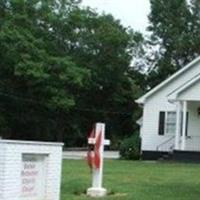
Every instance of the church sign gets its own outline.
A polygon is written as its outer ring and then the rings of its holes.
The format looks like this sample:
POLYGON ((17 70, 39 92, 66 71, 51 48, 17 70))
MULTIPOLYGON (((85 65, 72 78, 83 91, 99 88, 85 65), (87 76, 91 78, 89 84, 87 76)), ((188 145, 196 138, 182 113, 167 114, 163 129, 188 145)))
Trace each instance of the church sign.
POLYGON ((62 152, 62 148, 63 144, 59 143, 28 142, 26 141, 0 140, 0 185, 2 186, 0 189, 0 200, 60 200, 60 190, 61 170, 62 152))

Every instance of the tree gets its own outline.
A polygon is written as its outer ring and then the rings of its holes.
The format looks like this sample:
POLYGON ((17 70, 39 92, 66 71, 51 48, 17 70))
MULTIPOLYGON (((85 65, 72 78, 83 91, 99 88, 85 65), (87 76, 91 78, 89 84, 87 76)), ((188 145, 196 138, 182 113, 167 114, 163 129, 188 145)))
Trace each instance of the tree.
POLYGON ((141 90, 134 78, 134 71, 130 66, 134 52, 139 47, 143 40, 141 35, 123 27, 118 20, 116 20, 110 15, 100 15, 90 9, 84 9, 80 8, 79 1, 71 0, 60 0, 56 1, 50 0, 36 0, 32 1, 24 0, 5 0, 0 2, 0 79, 0 107, 1 111, 0 121, 2 129, 1 133, 6 132, 6 138, 67 141, 69 145, 82 145, 86 140, 86 130, 96 121, 102 121, 107 122, 110 135, 116 138, 131 134, 136 129, 135 120, 138 114, 138 108, 134 102, 134 100, 141 90))
POLYGON ((61 119, 62 113, 68 110, 75 105, 75 95, 71 87, 78 89, 83 87, 84 79, 89 76, 89 71, 79 66, 67 56, 57 51, 59 45, 53 46, 49 40, 53 40, 56 36, 53 32, 53 24, 54 20, 59 19, 52 6, 51 1, 48 5, 43 1, 28 2, 24 0, 17 1, 5 1, 1 8, 4 8, 4 16, 1 24, 0 41, 1 54, 0 52, 1 66, 0 83, 2 100, 1 107, 9 113, 13 113, 11 117, 5 113, 4 118, 8 123, 12 133, 12 138, 37 139, 46 137, 46 135, 41 135, 48 123, 42 123, 45 125, 39 131, 37 128, 37 135, 35 135, 36 130, 33 126, 37 127, 39 123, 46 122, 46 117, 50 111, 54 113, 55 129, 59 130, 55 138, 62 141, 62 137, 59 137, 59 133, 63 133, 60 123, 61 119), (31 127, 29 131, 26 127, 31 127))
POLYGON ((151 87, 154 86, 163 80, 192 60, 199 55, 200 51, 198 47, 200 42, 199 33, 200 29, 199 22, 199 1, 194 0, 190 6, 186 0, 171 0, 167 1, 161 0, 151 0, 151 12, 149 16, 150 24, 148 30, 152 33, 151 35, 150 42, 152 46, 159 47, 155 54, 155 59, 153 62, 155 65, 153 69, 149 74, 148 81, 151 87))
MULTIPOLYGON (((138 86, 132 78, 130 70, 130 65, 132 58, 133 50, 135 50, 143 38, 141 36, 135 37, 139 34, 125 28, 116 20, 110 15, 103 15, 99 16, 90 10, 83 11, 78 9, 75 13, 72 13, 68 19, 70 21, 76 22, 75 27, 79 29, 74 33, 75 39, 77 45, 73 45, 73 49, 70 54, 79 65, 84 66, 88 69, 90 69, 91 74, 91 78, 88 82, 88 85, 82 90, 76 107, 74 107, 74 113, 80 116, 81 112, 81 120, 79 117, 79 122, 86 125, 85 130, 93 123, 97 121, 104 121, 107 125, 109 136, 113 139, 123 137, 126 135, 130 135, 136 127, 135 120, 138 116, 138 112, 132 112, 133 110, 138 111, 138 109, 134 101, 140 90, 138 86)), ((77 119, 77 115, 73 118, 77 119)), ((71 139, 72 135, 68 135, 71 139)))

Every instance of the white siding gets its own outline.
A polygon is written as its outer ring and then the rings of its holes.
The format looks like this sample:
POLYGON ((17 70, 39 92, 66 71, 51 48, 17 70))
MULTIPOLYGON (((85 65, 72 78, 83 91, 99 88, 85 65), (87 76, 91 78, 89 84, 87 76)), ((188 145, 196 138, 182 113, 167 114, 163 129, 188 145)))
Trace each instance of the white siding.
POLYGON ((0 199, 4 198, 3 197, 3 192, 4 178, 3 180, 4 174, 4 148, 3 144, 1 145, 0 146, 0 199))
POLYGON ((162 136, 158 135, 159 121, 159 112, 162 111, 175 111, 175 109, 176 109, 174 105, 169 103, 165 100, 166 101, 161 101, 161 99, 158 99, 158 101, 154 103, 156 104, 149 103, 145 104, 143 116, 144 121, 143 124, 143 131, 142 146, 142 150, 149 151, 153 151, 157 150, 157 146, 169 139, 174 135, 166 135, 162 136))
POLYGON ((186 151, 200 151, 200 137, 191 137, 189 140, 189 137, 186 141, 186 151))
POLYGON ((159 112, 162 111, 175 111, 177 107, 173 104, 168 102, 167 97, 169 94, 177 88, 191 79, 196 75, 200 73, 200 64, 198 63, 190 68, 186 73, 180 75, 180 76, 173 80, 161 89, 155 93, 147 99, 144 105, 143 116, 142 146, 142 150, 145 151, 155 151, 158 145, 159 145, 165 141, 172 137, 172 135, 168 135, 160 136, 158 134, 158 128, 159 112))

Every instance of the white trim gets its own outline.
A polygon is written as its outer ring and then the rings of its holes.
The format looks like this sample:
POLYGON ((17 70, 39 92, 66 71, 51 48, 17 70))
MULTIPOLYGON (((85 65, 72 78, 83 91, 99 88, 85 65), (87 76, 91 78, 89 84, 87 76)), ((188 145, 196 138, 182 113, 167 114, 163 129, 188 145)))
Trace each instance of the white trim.
POLYGON ((162 82, 151 90, 145 94, 135 101, 136 103, 140 104, 144 104, 147 98, 153 94, 164 86, 168 83, 170 82, 177 77, 186 71, 190 69, 190 67, 194 66, 194 65, 200 61, 200 56, 199 56, 187 65, 175 73, 167 79, 166 80, 162 82))
POLYGON ((179 94, 183 92, 189 88, 195 83, 200 80, 200 74, 198 74, 198 75, 194 77, 189 81, 188 81, 182 85, 182 86, 177 89, 174 90, 174 91, 167 95, 169 101, 172 102, 176 100, 177 100, 179 94))
POLYGON ((182 108, 180 100, 178 103, 177 101, 176 107, 177 105, 176 118, 176 128, 175 143, 175 149, 178 150, 179 150, 180 135, 182 134, 180 134, 181 130, 181 110, 182 108))
POLYGON ((65 143, 60 143, 54 142, 56 143, 52 142, 48 142, 34 141, 30 141, 14 140, 6 140, 2 139, 1 141, 0 139, 0 145, 1 143, 10 144, 8 143, 13 144, 21 144, 28 145, 26 144, 31 145, 43 145, 58 146, 63 146, 64 144, 65 143))
POLYGON ((183 101, 183 121, 182 128, 183 126, 182 131, 183 131, 182 134, 182 139, 181 150, 185 150, 186 140, 186 131, 187 117, 187 101, 183 101))

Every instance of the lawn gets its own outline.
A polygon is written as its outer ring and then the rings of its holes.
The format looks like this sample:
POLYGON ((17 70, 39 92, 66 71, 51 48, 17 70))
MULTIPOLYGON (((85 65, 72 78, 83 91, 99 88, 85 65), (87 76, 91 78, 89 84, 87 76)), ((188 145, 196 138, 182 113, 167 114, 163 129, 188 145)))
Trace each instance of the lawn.
MULTIPOLYGON (((157 162, 136 162, 130 161, 108 160, 105 162, 104 177, 104 186, 109 190, 109 196, 100 199, 105 200, 200 200, 200 164, 192 164, 157 162)), ((63 163, 62 190, 62 196, 61 200, 87 200, 91 199, 84 195, 85 190, 90 186, 91 180, 90 171, 84 161, 65 160, 63 163)))

